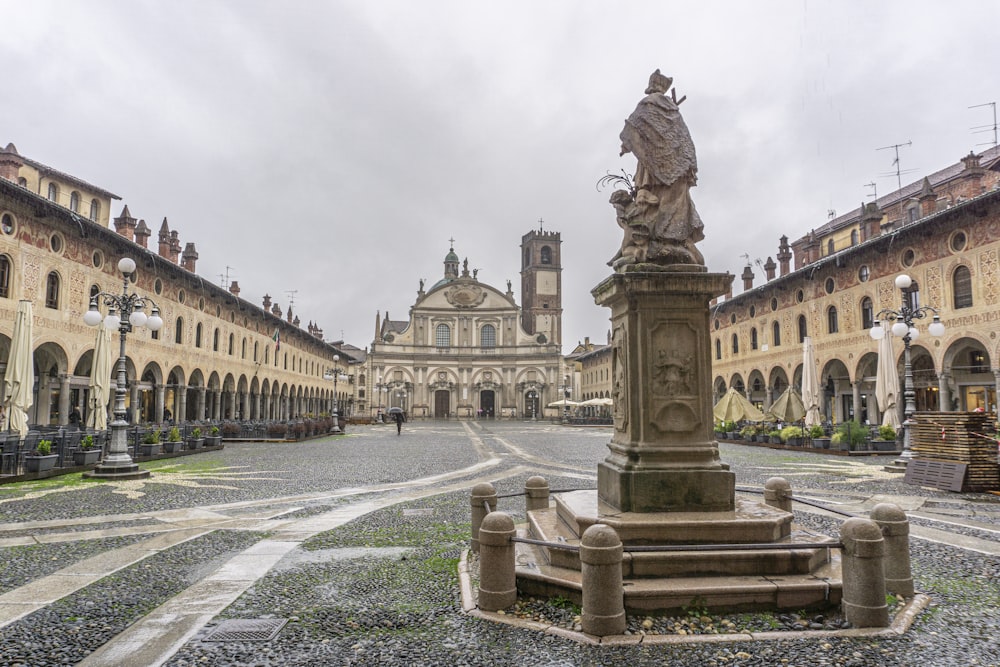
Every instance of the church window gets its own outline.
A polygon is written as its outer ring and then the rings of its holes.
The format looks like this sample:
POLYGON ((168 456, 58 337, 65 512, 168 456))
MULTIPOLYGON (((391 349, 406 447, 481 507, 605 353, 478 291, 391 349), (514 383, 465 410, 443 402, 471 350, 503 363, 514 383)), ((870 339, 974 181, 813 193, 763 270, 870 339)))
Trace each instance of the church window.
POLYGON ((196 327, 195 336, 195 346, 199 349, 202 345, 202 337, 203 325, 199 322, 196 327))
POLYGON ((242 359, 246 359, 247 353, 247 340, 245 337, 242 339, 241 348, 241 357, 242 359))
POLYGON ((11 259, 6 255, 0 255, 0 298, 9 298, 10 290, 11 268, 11 259))
POLYGON ((828 332, 832 334, 839 332, 838 315, 837 310, 835 306, 830 306, 827 310, 828 332))
POLYGON ((758 334, 756 328, 752 328, 750 334, 750 338, 751 350, 758 350, 758 334))
POLYGON ((436 328, 435 342, 436 347, 443 348, 450 347, 451 342, 450 327, 446 324, 441 323, 436 328))
POLYGON ((968 308, 973 306, 973 301, 971 273, 968 267, 959 265, 956 269, 953 275, 954 309, 968 308))
POLYGON ((851 233, 851 245, 853 246, 858 244, 859 240, 859 235, 857 230, 852 230, 851 233))
POLYGON ((808 335, 806 316, 800 315, 798 319, 798 327, 799 341, 801 344, 808 335))
POLYGON ((215 328, 213 335, 213 351, 218 352, 219 350, 219 343, 220 333, 218 328, 215 328))
POLYGON ((483 349, 491 349, 496 347, 496 330, 494 326, 490 324, 484 324, 480 333, 480 344, 483 349))
POLYGON ((72 191, 70 198, 70 209, 74 212, 79 212, 80 200, 80 196, 78 191, 72 191))
POLYGON ((861 302, 862 328, 867 330, 872 328, 874 325, 874 316, 873 303, 870 297, 864 297, 861 302))
POLYGON ((739 345, 738 338, 737 334, 732 334, 732 352, 737 355, 739 351, 739 345))
POLYGON ((47 193, 47 198, 51 201, 57 201, 59 194, 59 189, 56 183, 49 183, 47 193))
POLYGON ((833 239, 829 239, 827 245, 827 254, 830 255, 834 254, 835 250, 835 245, 833 239))
POLYGON ((772 325, 772 344, 775 346, 781 346, 780 326, 779 322, 775 321, 772 325))
POLYGON ((551 248, 547 246, 543 246, 541 249, 541 263, 547 265, 552 263, 552 252, 551 248))
POLYGON ((178 317, 175 322, 175 344, 181 344, 183 340, 183 318, 178 317))
POLYGON ((715 339, 715 352, 717 361, 722 359, 722 348, 720 339, 715 339))
POLYGON ((230 332, 228 340, 228 353, 231 357, 234 353, 234 334, 230 332))
POLYGON ((93 221, 97 221, 99 217, 100 213, 100 203, 96 198, 91 200, 90 205, 89 218, 93 221))

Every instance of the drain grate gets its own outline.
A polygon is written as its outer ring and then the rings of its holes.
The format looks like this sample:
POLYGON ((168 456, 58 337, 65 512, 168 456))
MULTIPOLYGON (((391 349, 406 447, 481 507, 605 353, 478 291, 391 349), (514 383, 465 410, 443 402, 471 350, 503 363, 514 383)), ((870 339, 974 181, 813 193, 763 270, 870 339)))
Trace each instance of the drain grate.
POLYGON ((214 630, 201 641, 208 642, 255 641, 268 641, 274 638, 287 622, 287 618, 263 618, 259 619, 231 619, 222 621, 214 630))

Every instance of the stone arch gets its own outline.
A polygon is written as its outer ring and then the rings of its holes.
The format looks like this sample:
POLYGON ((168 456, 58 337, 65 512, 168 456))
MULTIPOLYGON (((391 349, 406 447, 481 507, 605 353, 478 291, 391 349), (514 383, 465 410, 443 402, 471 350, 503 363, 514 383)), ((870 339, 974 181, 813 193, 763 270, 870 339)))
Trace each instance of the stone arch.
POLYGON ((951 341, 943 356, 943 365, 947 382, 943 388, 948 394, 943 401, 946 407, 961 410, 974 410, 979 408, 992 411, 996 406, 996 377, 992 372, 996 365, 995 357, 991 357, 989 348, 979 336, 968 334, 951 341))
POLYGON ((753 369, 748 375, 747 381, 748 397, 751 402, 759 408, 763 408, 768 402, 767 388, 768 384, 765 379, 762 371, 758 369, 753 369))

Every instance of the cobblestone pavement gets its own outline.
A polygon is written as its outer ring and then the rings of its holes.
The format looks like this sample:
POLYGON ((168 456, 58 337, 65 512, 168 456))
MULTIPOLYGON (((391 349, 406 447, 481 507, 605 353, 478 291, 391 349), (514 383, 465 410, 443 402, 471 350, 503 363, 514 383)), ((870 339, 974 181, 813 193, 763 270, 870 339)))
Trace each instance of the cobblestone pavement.
MULTIPOLYGON (((863 516, 877 501, 897 501, 911 516, 911 548, 916 587, 933 600, 906 635, 895 637, 833 637, 789 632, 787 640, 593 647, 537 631, 484 621, 462 612, 455 564, 469 537, 469 489, 480 481, 492 481, 500 493, 519 493, 529 475, 542 474, 553 489, 594 488, 597 462, 604 458, 611 430, 516 422, 408 423, 399 437, 392 426, 357 427, 347 436, 300 443, 228 444, 222 451, 143 464, 154 473, 149 480, 114 483, 86 481, 77 476, 0 487, 0 665, 477 665, 999 665, 1000 657, 1000 497, 984 494, 956 494, 908 486, 882 468, 889 457, 846 457, 722 444, 721 455, 737 474, 738 488, 760 489, 767 478, 780 474, 790 481, 797 497, 814 499, 863 516), (289 619, 273 639, 210 636, 223 620, 260 618, 289 619)), ((840 519, 811 508, 796 509, 796 521, 835 535, 840 519)), ((501 509, 523 517, 523 500, 501 500, 501 509)))

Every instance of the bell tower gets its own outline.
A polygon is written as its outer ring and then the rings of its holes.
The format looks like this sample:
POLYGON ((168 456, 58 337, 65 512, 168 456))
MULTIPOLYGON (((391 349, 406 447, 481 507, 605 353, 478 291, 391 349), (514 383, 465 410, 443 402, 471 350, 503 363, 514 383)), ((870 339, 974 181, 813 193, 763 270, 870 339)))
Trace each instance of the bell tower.
POLYGON ((562 323, 561 256, 561 240, 559 232, 544 232, 541 219, 538 230, 533 230, 522 236, 521 251, 521 320, 522 326, 528 333, 544 334, 548 343, 561 344, 562 323))

